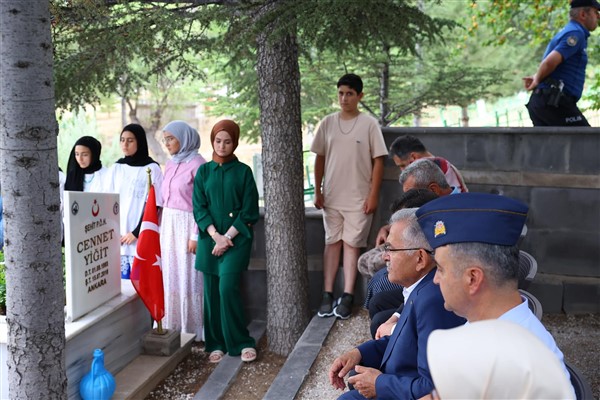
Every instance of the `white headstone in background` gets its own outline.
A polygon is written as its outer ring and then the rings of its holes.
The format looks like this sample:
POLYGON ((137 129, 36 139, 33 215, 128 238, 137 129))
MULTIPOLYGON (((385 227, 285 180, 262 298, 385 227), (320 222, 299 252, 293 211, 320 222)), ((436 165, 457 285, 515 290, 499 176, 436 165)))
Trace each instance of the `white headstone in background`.
POLYGON ((121 292, 119 195, 112 193, 97 193, 64 191, 64 220, 66 276, 66 317, 69 322, 75 320, 104 303, 121 292))

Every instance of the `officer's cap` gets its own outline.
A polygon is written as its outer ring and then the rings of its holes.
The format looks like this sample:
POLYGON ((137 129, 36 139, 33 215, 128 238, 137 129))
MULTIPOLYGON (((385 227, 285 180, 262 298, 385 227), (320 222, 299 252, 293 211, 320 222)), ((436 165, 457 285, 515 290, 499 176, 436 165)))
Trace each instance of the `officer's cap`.
POLYGON ((447 244, 466 242, 476 242, 511 246, 516 245, 522 231, 527 215, 528 207, 519 201, 499 195, 480 193, 462 193, 441 197, 426 204, 417 210, 418 221, 429 243, 434 249, 447 244))
POLYGON ((600 10, 600 3, 596 0, 571 0, 570 5, 571 8, 586 7, 595 7, 595 8, 600 10))

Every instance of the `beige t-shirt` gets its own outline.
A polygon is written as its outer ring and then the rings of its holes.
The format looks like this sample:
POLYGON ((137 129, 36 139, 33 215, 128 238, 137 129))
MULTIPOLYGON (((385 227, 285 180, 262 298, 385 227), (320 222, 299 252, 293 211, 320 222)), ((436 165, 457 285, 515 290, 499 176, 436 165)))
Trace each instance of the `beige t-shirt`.
POLYGON ((326 116, 320 123, 311 146, 311 151, 325 157, 325 168, 323 182, 323 191, 325 207, 343 211, 360 211, 370 191, 373 163, 373 159, 388 154, 381 130, 376 119, 363 113, 351 120, 341 120, 339 112, 326 116))

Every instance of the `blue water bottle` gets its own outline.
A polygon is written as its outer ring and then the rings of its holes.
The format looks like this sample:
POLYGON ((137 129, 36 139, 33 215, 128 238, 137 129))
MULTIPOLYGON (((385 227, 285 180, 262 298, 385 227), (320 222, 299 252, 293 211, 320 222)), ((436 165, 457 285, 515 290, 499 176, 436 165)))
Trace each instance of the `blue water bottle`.
POLYGON ((89 372, 80 380, 80 394, 83 400, 109 400, 112 396, 116 387, 115 379, 104 366, 104 355, 101 349, 95 349, 93 355, 93 359, 90 372, 89 372))

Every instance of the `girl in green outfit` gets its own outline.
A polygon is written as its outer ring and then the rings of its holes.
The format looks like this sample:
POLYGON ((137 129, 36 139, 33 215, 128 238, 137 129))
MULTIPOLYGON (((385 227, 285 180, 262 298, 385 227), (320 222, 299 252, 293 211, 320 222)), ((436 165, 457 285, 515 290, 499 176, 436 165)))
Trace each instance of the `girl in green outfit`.
POLYGON ((252 226, 259 219, 258 193, 251 169, 245 164, 241 163, 233 153, 238 144, 240 130, 237 124, 230 120, 220 120, 211 130, 211 142, 213 149, 212 161, 200 166, 194 179, 193 205, 194 217, 199 229, 199 237, 196 257, 195 268, 204 273, 204 320, 206 351, 210 353, 209 361, 215 363, 220 362, 226 352, 231 356, 241 355, 242 361, 249 362, 255 360, 257 355, 255 341, 248 333, 240 292, 241 274, 248 268, 253 238, 252 226))

